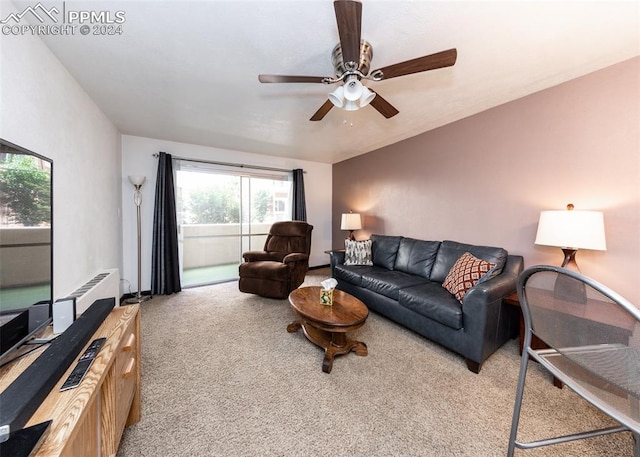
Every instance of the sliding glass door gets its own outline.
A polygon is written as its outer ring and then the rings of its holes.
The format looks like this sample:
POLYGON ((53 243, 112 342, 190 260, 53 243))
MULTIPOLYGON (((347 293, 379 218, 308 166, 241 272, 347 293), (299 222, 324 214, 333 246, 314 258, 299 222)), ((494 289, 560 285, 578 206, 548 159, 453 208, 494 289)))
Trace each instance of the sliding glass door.
POLYGON ((255 170, 183 160, 176 160, 176 183, 181 266, 181 282, 184 287, 234 280, 238 278, 238 267, 242 260, 242 252, 262 249, 270 226, 274 221, 291 220, 291 205, 292 185, 289 173, 255 170))

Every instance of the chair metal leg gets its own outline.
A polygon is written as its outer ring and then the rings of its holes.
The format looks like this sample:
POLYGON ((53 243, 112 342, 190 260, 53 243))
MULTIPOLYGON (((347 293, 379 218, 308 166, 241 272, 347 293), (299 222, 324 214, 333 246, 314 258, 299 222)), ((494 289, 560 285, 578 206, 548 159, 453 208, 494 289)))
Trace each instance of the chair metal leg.
POLYGON ((519 377, 518 381, 515 401, 510 436, 507 457, 513 457, 514 452, 516 445, 516 439, 522 403, 529 359, 528 352, 524 349, 522 358, 519 377))
POLYGON ((602 436, 614 433, 631 432, 633 439, 633 457, 640 457, 640 431, 637 420, 640 416, 637 376, 632 376, 640 370, 637 355, 639 348, 637 339, 632 336, 621 337, 623 329, 637 328, 640 323, 640 313, 636 307, 605 286, 568 269, 542 265, 529 268, 519 275, 517 286, 524 323, 524 340, 507 456, 513 457, 516 448, 524 450, 602 436), (526 382, 527 368, 530 356, 553 375, 554 379, 566 385, 579 396, 619 423, 609 427, 530 441, 517 440, 518 430, 526 382), (534 333, 547 345, 548 349, 531 347, 534 333), (565 302, 578 304, 579 313, 571 312, 565 302), (617 315, 615 323, 608 320, 609 313, 617 315), (625 393, 630 404, 620 405, 625 399, 625 393), (581 291, 589 287, 586 294, 581 291), (599 383, 592 382, 597 378, 599 383))
MULTIPOLYGON (((634 445, 633 450, 634 452, 633 457, 640 457, 640 434, 632 432, 633 434, 634 445)), ((640 417, 640 405, 636 397, 632 397, 629 399, 631 403, 631 410, 635 417, 640 417)))
MULTIPOLYGON (((507 457, 513 457, 514 453, 516 447, 520 449, 529 449, 563 443, 580 439, 589 438, 615 433, 630 431, 627 427, 620 425, 578 433, 556 437, 548 439, 526 442, 518 442, 516 438, 524 393, 529 357, 529 352, 525 350, 523 353, 515 400, 507 457)), ((634 457, 640 457, 640 436, 634 433, 634 457)))

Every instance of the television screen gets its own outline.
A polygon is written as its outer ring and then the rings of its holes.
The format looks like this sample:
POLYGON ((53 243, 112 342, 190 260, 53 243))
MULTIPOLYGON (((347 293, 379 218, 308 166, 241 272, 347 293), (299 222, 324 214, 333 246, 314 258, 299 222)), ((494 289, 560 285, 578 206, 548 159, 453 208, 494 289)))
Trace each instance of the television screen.
MULTIPOLYGON (((23 324, 11 330, 14 341, 19 341, 48 324, 51 318, 52 284, 52 160, 27 150, 0 138, 0 258, 0 333, 10 333, 5 325, 16 324, 15 319, 34 305, 39 305, 29 313, 30 323, 27 328, 27 333, 18 338, 17 332, 22 332, 23 324), (48 304, 47 317, 42 318, 42 303, 48 304)), ((4 341, 1 346, 0 359, 15 346, 4 341)))

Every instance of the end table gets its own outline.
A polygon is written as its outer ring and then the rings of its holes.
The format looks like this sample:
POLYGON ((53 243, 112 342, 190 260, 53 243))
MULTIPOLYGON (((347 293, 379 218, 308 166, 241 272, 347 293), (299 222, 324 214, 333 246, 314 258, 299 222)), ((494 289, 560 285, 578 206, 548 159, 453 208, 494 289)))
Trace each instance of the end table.
MULTIPOLYGON (((519 353, 522 355, 524 343, 525 332, 525 328, 523 316, 518 295, 517 293, 514 293, 503 299, 504 303, 519 308, 519 353)), ((536 350, 539 349, 547 349, 550 347, 545 342, 539 339, 536 335, 532 335, 531 347, 536 350)), ((563 388, 563 383, 555 377, 553 377, 553 385, 559 388, 563 388)))

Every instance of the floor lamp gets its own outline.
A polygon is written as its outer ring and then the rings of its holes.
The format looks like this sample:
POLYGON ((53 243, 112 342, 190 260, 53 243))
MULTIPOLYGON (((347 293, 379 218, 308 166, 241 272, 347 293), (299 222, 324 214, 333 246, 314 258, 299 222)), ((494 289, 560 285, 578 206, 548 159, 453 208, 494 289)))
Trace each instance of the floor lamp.
POLYGON ((140 190, 146 179, 146 176, 134 175, 128 177, 130 182, 132 183, 135 189, 134 196, 134 200, 137 210, 137 280, 138 290, 135 296, 125 300, 125 303, 141 303, 151 298, 150 295, 143 296, 141 292, 141 211, 142 195, 140 190))

